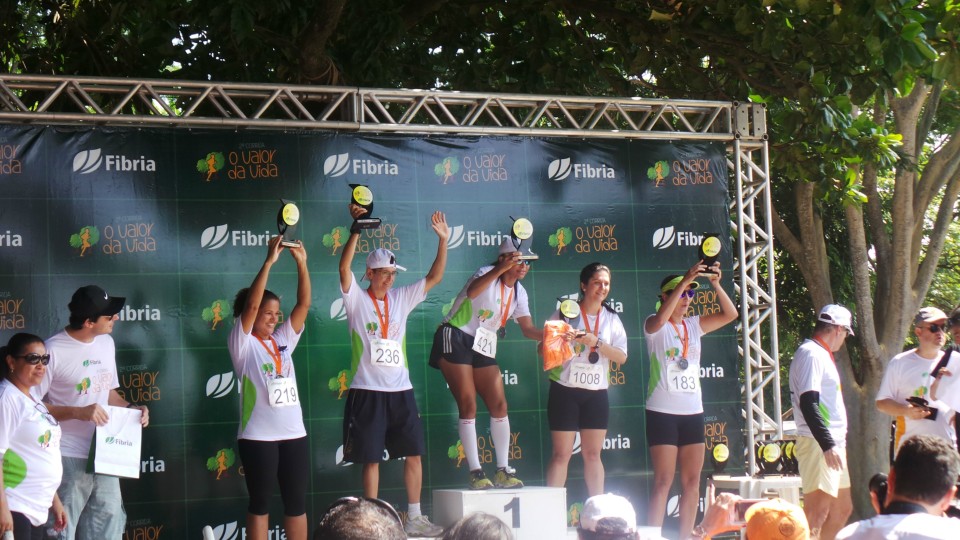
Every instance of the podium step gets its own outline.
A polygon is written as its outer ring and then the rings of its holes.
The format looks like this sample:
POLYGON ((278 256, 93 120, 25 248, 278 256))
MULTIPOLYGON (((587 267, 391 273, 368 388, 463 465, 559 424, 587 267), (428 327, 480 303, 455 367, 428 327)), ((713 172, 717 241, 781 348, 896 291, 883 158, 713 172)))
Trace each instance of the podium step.
POLYGON ((568 537, 566 506, 566 490, 562 488, 538 487, 530 486, 518 489, 494 489, 483 491, 474 491, 467 489, 438 489, 433 491, 433 522, 446 528, 465 516, 478 512, 484 512, 499 518, 513 530, 516 540, 564 539, 568 537))

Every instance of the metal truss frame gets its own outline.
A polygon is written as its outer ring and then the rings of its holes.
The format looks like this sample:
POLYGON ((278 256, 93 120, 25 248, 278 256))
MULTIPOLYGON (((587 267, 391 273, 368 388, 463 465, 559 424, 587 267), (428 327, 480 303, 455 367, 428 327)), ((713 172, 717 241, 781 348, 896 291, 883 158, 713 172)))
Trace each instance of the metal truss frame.
POLYGON ((771 204, 771 193, 765 107, 760 104, 710 101, 556 96, 319 86, 6 74, 0 74, 0 122, 22 124, 187 127, 287 130, 325 130, 370 133, 436 134, 720 141, 727 145, 727 164, 735 179, 731 188, 731 227, 736 241, 735 282, 740 304, 739 351, 743 359, 748 472, 756 473, 753 442, 782 436, 771 204))

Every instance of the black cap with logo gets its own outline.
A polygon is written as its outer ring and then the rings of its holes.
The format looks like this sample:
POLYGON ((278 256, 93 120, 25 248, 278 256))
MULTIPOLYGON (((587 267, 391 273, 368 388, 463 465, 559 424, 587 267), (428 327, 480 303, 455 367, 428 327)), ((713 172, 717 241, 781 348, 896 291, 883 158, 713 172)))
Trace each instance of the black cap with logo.
POLYGON ((118 313, 123 307, 125 303, 125 297, 111 297, 101 288, 95 285, 88 285, 78 289, 73 295, 71 301, 68 306, 72 315, 78 316, 88 319, 94 319, 101 316, 112 316, 118 313))

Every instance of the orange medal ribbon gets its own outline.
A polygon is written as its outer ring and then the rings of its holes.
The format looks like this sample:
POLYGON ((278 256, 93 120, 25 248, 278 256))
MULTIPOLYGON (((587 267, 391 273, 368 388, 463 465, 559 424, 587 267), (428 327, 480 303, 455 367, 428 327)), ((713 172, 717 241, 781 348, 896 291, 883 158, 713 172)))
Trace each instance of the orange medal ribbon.
MULTIPOLYGON (((506 299, 506 302, 501 301, 501 321, 500 328, 505 327, 509 314, 510 305, 512 300, 514 289, 511 289, 509 294, 506 299)), ((500 295, 502 301, 504 294, 505 284, 501 280, 500 285, 500 295)))
POLYGON ((389 314, 389 309, 388 294, 385 294, 383 302, 385 306, 383 314, 381 314, 377 300, 371 290, 367 289, 368 294, 374 305, 380 323, 382 338, 387 340, 388 336, 389 314))
MULTIPOLYGON (((689 338, 686 325, 684 320, 681 321, 684 330, 683 335, 681 339, 682 345, 682 349, 681 358, 687 359, 687 357, 689 346, 689 338)), ((669 321, 679 336, 680 333, 679 328, 673 321, 669 321)))
POLYGON ((279 350, 279 347, 272 336, 267 337, 273 346, 273 349, 267 346, 265 341, 257 335, 256 337, 263 347, 273 359, 277 375, 278 376, 282 376, 282 357, 279 350))

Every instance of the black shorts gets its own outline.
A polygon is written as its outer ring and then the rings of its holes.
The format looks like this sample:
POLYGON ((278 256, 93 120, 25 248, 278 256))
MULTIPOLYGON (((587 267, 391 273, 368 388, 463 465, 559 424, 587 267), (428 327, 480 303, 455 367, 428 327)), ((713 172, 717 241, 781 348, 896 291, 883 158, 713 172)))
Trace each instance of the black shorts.
POLYGON ((678 447, 688 445, 705 443, 704 424, 704 413, 685 415, 678 415, 646 410, 646 435, 648 446, 665 445, 678 447))
POLYGON ((607 389, 591 390, 567 387, 554 381, 550 381, 548 404, 548 416, 550 431, 578 431, 582 429, 607 429, 609 416, 609 403, 607 389))
POLYGON ((384 459, 384 449, 388 452, 390 458, 425 455, 424 431, 412 389, 394 392, 388 392, 358 389, 350 389, 346 398, 343 425, 344 460, 355 463, 378 463, 384 459))
POLYGON ((472 350, 474 337, 453 326, 446 324, 439 326, 435 334, 428 365, 437 369, 441 368, 439 362, 441 357, 452 364, 469 365, 475 368, 479 368, 498 365, 496 360, 476 352, 472 350))
POLYGON ((250 497, 248 508, 249 513, 255 515, 265 515, 269 513, 269 505, 274 485, 279 483, 285 516, 296 517, 306 513, 306 495, 309 477, 303 473, 309 468, 309 446, 307 437, 300 438, 276 441, 264 441, 244 439, 238 439, 238 450, 244 469, 244 477, 250 497))

